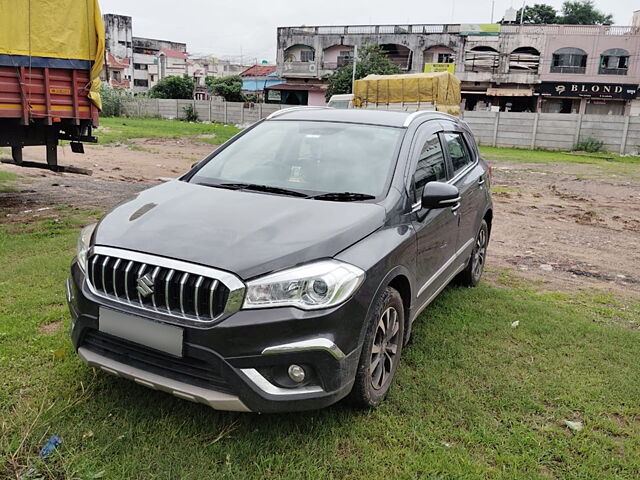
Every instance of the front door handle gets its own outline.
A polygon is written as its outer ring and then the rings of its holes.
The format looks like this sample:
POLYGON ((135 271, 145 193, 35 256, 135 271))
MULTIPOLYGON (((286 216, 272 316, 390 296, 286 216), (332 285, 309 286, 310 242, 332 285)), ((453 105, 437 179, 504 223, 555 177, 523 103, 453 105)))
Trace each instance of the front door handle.
POLYGON ((452 212, 456 213, 460 207, 460 202, 458 202, 452 206, 451 209, 452 212))
POLYGON ((486 182, 485 181, 484 177, 480 177, 478 181, 478 185, 482 185, 486 182))

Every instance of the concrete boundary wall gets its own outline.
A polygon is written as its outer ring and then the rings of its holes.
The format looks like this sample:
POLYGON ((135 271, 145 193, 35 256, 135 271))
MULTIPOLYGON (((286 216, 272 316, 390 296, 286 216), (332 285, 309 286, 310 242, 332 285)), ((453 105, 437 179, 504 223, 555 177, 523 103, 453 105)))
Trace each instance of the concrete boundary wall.
MULTIPOLYGON (((479 144, 488 146, 571 150, 580 142, 592 138, 602 142, 604 150, 614 153, 640 155, 640 116, 618 116, 575 114, 493 112, 479 112, 469 111, 464 113, 464 120, 469 124, 479 144)), ((198 114, 199 120, 232 124, 245 125, 253 123, 280 109, 292 107, 288 105, 232 102, 226 102, 216 99, 210 100, 133 99, 124 103, 124 111, 128 116, 137 117, 184 118, 184 108, 191 104, 198 114)))

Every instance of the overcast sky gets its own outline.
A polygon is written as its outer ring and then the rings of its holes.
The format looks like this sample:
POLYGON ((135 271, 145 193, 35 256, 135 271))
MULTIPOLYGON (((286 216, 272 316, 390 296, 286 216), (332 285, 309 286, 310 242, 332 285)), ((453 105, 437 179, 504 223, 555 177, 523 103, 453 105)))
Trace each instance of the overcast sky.
MULTIPOLYGON (((99 0, 103 13, 112 13, 133 16, 133 36, 157 38, 187 43, 188 53, 212 55, 218 57, 241 56, 250 63, 265 59, 274 62, 276 53, 276 27, 281 26, 422 23, 489 23, 491 19, 491 0, 401 0, 397 1, 370 0, 366 2, 355 2, 347 0, 300 1, 269 0, 233 0, 229 1, 185 0, 99 0)), ((639 0, 595 0, 597 7, 605 12, 613 14, 615 25, 630 25, 633 10, 640 8, 639 0)), ((508 7, 520 8, 523 0, 495 0, 495 11, 494 20, 500 19, 508 7)), ((545 3, 560 7, 563 1, 534 0, 526 4, 545 3)))

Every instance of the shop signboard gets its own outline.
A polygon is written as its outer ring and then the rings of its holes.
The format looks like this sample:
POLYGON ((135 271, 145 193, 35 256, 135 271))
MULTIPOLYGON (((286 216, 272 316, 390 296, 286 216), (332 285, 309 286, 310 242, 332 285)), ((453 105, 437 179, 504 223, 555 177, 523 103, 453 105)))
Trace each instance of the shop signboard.
POLYGON ((543 82, 536 87, 536 93, 543 96, 566 97, 598 98, 621 99, 627 100, 636 98, 638 93, 638 84, 595 83, 575 82, 543 82))
POLYGON ((448 72, 455 74, 455 63, 425 63, 424 68, 424 73, 448 72))

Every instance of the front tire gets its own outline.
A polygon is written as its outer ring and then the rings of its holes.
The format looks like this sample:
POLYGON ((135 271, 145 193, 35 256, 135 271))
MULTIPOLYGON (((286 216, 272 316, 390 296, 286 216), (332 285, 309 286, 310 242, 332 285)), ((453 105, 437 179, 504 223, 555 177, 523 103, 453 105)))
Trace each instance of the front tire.
POLYGON ((368 324, 354 385, 348 400, 354 405, 365 408, 373 408, 378 406, 387 394, 391 385, 400 360, 404 335, 404 310, 401 296, 397 290, 387 286, 377 297, 369 318, 368 324))
POLYGON ((473 287, 477 286, 482 276, 486 259, 487 248, 489 239, 489 231, 487 222, 483 219, 481 223, 467 267, 458 275, 457 282, 459 285, 473 287))

